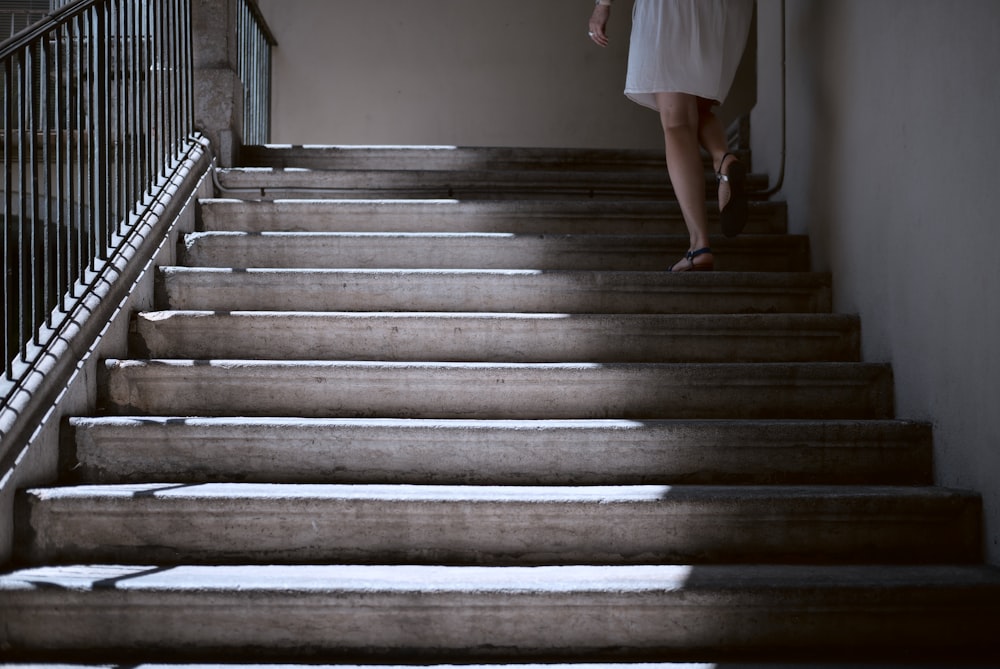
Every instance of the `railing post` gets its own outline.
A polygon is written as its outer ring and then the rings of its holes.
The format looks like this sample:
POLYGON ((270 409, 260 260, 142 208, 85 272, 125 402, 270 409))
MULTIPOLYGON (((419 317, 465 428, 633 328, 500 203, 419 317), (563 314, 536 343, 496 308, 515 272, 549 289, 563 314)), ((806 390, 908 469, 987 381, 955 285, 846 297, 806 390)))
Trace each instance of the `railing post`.
POLYGON ((192 17, 194 84, 194 110, 195 126, 209 138, 221 167, 231 167, 236 163, 243 141, 243 85, 240 78, 238 65, 237 0, 191 0, 192 17))

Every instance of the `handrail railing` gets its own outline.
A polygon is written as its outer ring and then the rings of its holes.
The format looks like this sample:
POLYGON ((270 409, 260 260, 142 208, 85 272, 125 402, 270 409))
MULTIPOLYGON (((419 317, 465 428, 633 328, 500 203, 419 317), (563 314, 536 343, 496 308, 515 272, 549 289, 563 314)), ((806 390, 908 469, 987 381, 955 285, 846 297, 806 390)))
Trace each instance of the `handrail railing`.
POLYGON ((0 168, 0 221, 2 225, 3 313, 3 395, 4 401, 51 344, 60 322, 93 287, 91 283, 139 222, 194 137, 192 42, 190 0, 78 0, 60 9, 0 48, 0 168))
POLYGON ((238 41, 238 64, 239 78, 243 85, 243 143, 247 145, 265 144, 270 141, 270 114, 271 92, 271 47, 276 46, 277 42, 254 0, 244 0, 238 3, 237 37, 238 41))

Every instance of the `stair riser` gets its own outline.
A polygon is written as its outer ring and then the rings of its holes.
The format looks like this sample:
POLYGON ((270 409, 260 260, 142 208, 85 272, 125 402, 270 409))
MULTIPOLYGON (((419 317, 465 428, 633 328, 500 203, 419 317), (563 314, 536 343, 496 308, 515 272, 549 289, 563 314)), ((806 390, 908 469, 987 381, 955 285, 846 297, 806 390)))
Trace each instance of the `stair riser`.
MULTIPOLYGON (((517 147, 383 146, 313 145, 306 147, 280 146, 245 146, 242 154, 243 164, 279 168, 382 170, 472 170, 501 169, 511 171, 559 170, 564 171, 649 171, 662 172, 665 168, 663 151, 608 149, 544 149, 517 147)), ((706 155, 704 159, 706 169, 711 168, 711 161, 706 155)), ((746 152, 741 152, 742 159, 747 160, 746 152)))
MULTIPOLYGON (((304 235, 300 233, 271 234, 197 233, 187 236, 182 264, 195 267, 346 268, 595 270, 599 271, 664 270, 687 252, 689 245, 687 237, 611 237, 594 235, 571 237, 436 236, 406 237, 387 235, 304 235)), ((739 271, 799 272, 810 269, 806 238, 784 238, 780 240, 762 239, 767 243, 714 244, 717 271, 739 271)))
POLYGON ((288 572, 285 582, 248 587, 250 570, 235 588, 229 581, 197 581, 183 590, 154 585, 176 570, 139 568, 148 575, 115 577, 113 569, 100 587, 87 591, 59 588, 10 591, 0 612, 0 640, 11 655, 25 649, 68 651, 75 659, 110 649, 134 658, 192 660, 224 657, 228 660, 351 659, 426 661, 504 660, 689 659, 728 657, 804 660, 848 658, 869 660, 883 653, 899 659, 993 657, 999 649, 995 633, 1000 623, 997 587, 941 588, 871 582, 859 587, 825 585, 820 574, 815 586, 804 584, 770 586, 741 582, 737 571, 730 585, 717 583, 708 568, 675 568, 675 577, 634 584, 596 576, 584 567, 577 583, 538 583, 551 572, 544 568, 485 587, 476 582, 426 583, 383 588, 376 577, 339 588, 318 576, 304 583, 298 570, 288 572))
MULTIPOLYGON (((224 195, 253 198, 380 198, 405 198, 490 199, 528 199, 601 198, 610 200, 649 199, 677 200, 665 170, 594 172, 540 171, 527 172, 454 170, 323 170, 235 168, 220 170, 218 174, 219 188, 224 195)), ((747 187, 754 190, 767 188, 767 178, 760 175, 747 175, 747 187)), ((712 194, 718 186, 713 172, 705 171, 705 191, 712 194)))
POLYGON ((354 363, 223 361, 210 363, 154 361, 150 362, 108 361, 106 407, 116 414, 427 418, 527 418, 531 419, 586 418, 818 418, 885 419, 892 415, 891 371, 881 365, 488 365, 392 363, 354 363))
POLYGON ((923 489, 899 492, 885 488, 837 489, 730 489, 654 486, 619 488, 523 488, 407 486, 293 486, 222 484, 180 488, 149 484, 27 491, 18 499, 18 557, 27 564, 95 563, 166 564, 277 564, 326 563, 523 565, 546 564, 733 563, 968 563, 981 559, 979 547, 980 506, 974 496, 923 489))
POLYGON ((288 314, 284 313, 157 312, 138 315, 133 327, 132 352, 143 357, 206 359, 273 359, 522 362, 764 362, 857 361, 860 355, 858 322, 855 318, 835 316, 670 316, 596 315, 519 317, 499 315, 288 314))
POLYGON ((701 273, 690 276, 640 272, 600 273, 551 272, 369 271, 245 270, 161 268, 158 276, 157 301, 162 309, 215 310, 348 311, 408 311, 562 313, 802 313, 829 312, 831 299, 828 280, 810 275, 736 274, 701 273))
MULTIPOLYGON (((201 230, 257 233, 272 231, 322 232, 438 232, 536 234, 688 234, 678 204, 665 201, 634 203, 592 201, 543 201, 477 202, 450 200, 438 201, 376 199, 367 201, 347 200, 286 200, 253 202, 234 199, 211 199, 201 201, 199 207, 201 230)), ((787 231, 787 210, 782 203, 760 203, 751 207, 745 234, 779 234, 787 231)), ((710 206, 708 210, 710 233, 721 235, 717 213, 710 206)))

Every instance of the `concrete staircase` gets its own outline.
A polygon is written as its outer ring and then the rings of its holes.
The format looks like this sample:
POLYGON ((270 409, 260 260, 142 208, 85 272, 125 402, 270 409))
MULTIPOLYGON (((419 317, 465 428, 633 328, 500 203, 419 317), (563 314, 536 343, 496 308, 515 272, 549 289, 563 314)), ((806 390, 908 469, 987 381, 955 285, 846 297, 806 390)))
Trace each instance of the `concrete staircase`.
POLYGON ((222 171, 223 198, 201 202, 201 230, 186 238, 182 266, 159 268, 158 311, 136 314, 129 360, 107 360, 102 411, 67 424, 61 482, 21 492, 16 506, 18 568, 0 576, 0 650, 13 660, 92 662, 669 662, 986 661, 1000 656, 1000 572, 982 565, 980 502, 974 494, 932 486, 930 427, 894 419, 891 369, 859 361, 859 322, 831 312, 830 277, 809 272, 807 240, 786 233, 786 211, 781 203, 757 203, 746 235, 715 243, 719 273, 670 275, 662 271, 686 249, 686 237, 658 155, 639 152, 415 148, 259 148, 249 154, 256 168, 222 171))

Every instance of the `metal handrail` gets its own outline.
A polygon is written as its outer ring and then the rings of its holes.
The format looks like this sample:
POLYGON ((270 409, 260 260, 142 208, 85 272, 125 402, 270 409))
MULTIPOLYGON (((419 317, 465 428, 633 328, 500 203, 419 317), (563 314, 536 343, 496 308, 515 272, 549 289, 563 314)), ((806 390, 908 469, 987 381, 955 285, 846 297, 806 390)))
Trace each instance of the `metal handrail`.
POLYGON ((156 195, 195 138, 190 1, 186 0, 78 0, 57 10, 0 48, 0 164, 0 220, 2 224, 3 312, 3 396, 6 400, 55 338, 59 323, 91 289, 96 276, 139 224, 156 195))

